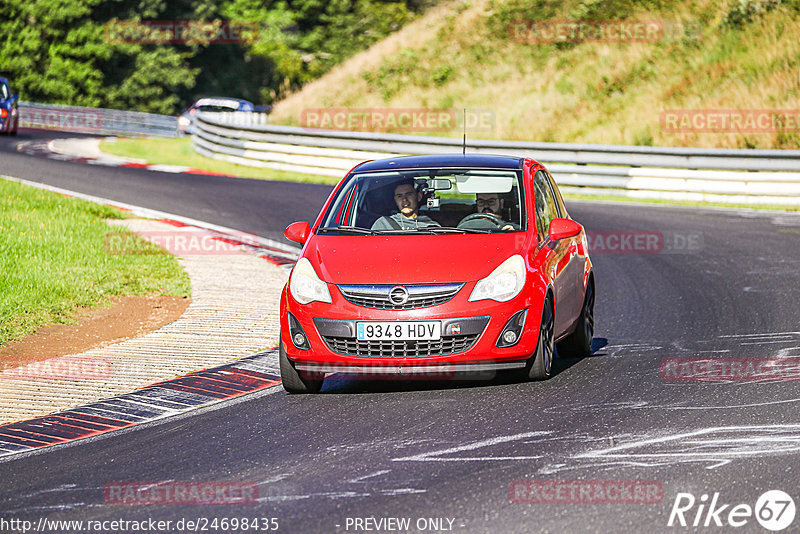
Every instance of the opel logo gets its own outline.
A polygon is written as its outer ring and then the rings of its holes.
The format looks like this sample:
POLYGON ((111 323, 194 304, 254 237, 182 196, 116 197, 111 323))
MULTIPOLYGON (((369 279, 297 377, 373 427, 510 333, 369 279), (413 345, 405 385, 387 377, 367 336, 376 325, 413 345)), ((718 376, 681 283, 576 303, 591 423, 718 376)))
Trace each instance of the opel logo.
POLYGON ((395 286, 390 290, 389 295, 389 299, 392 303, 397 305, 401 305, 405 304, 409 300, 409 296, 408 292, 405 287, 399 286, 395 286))

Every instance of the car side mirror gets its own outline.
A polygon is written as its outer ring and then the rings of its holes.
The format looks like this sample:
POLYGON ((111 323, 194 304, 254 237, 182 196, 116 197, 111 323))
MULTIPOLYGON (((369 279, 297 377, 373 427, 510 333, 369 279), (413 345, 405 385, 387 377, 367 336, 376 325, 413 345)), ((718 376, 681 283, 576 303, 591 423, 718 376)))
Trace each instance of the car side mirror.
POLYGON ((19 97, 19 94, 15 94, 11 96, 11 101, 14 102, 18 101, 19 97))
POLYGON ((304 244, 307 240, 311 232, 311 228, 309 223, 305 221, 301 221, 290 224, 285 230, 284 233, 285 237, 291 241, 301 244, 304 244))
POLYGON ((575 236, 579 234, 583 229, 581 225, 571 219, 561 218, 554 218, 550 223, 548 234, 549 239, 554 241, 575 236))

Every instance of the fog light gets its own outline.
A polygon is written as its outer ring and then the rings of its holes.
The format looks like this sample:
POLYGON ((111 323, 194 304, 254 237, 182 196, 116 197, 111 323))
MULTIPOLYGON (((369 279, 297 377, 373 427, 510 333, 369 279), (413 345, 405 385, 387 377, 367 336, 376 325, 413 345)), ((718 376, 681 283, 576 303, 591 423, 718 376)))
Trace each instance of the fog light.
POLYGON ((522 330, 524 326, 527 313, 527 310, 521 310, 513 315, 506 324, 501 333, 496 343, 497 348, 506 348, 515 345, 521 337, 522 330))
POLYGON ((289 332, 292 342, 296 348, 303 350, 310 350, 310 345, 308 339, 299 322, 290 312, 288 315, 289 332))

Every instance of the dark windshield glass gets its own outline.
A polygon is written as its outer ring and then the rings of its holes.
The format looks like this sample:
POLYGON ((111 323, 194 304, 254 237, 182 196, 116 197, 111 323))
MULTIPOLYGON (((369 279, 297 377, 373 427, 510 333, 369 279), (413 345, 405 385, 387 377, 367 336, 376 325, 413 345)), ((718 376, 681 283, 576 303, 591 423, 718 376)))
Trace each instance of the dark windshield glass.
POLYGON ((352 235, 352 227, 373 230, 368 234, 383 233, 399 234, 423 232, 439 234, 525 231, 523 188, 520 171, 493 169, 415 169, 408 170, 352 174, 333 200, 326 213, 321 227, 326 228, 325 233, 334 234, 333 228, 344 227, 340 233, 352 235))

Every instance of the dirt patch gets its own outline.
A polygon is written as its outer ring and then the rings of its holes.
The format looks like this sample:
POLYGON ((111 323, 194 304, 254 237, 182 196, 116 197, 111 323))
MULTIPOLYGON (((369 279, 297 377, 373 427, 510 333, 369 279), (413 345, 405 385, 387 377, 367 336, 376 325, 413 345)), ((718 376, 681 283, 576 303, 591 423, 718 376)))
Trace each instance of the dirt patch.
POLYGON ((149 297, 135 296, 123 296, 115 299, 110 307, 90 310, 79 313, 77 325, 55 325, 39 328, 35 333, 20 340, 0 347, 0 369, 16 367, 50 358, 83 352, 91 349, 105 346, 139 336, 155 330, 178 319, 190 303, 190 298, 170 296, 149 297))

